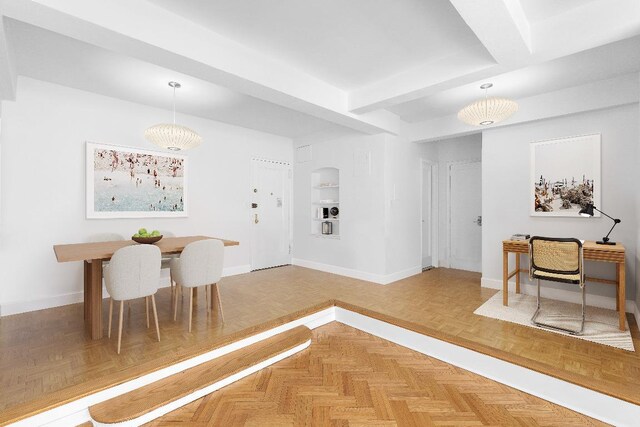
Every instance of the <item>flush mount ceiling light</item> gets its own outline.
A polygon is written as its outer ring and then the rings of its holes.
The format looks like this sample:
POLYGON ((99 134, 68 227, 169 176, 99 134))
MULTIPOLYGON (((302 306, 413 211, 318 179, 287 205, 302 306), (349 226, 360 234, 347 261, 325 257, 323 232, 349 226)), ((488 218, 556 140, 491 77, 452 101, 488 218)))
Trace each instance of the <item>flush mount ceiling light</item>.
POLYGON ((144 134, 146 139, 162 148, 177 151, 191 149, 201 144, 202 140, 200 135, 187 127, 176 124, 175 102, 176 90, 181 87, 180 83, 171 81, 167 84, 173 88, 173 124, 161 124, 155 125, 147 129, 144 134))
POLYGON ((458 112, 458 118, 465 123, 476 126, 484 126, 493 124, 504 120, 513 114, 518 111, 518 104, 514 101, 505 98, 491 97, 487 96, 488 89, 494 86, 490 83, 485 83, 479 87, 485 90, 485 98, 476 101, 466 106, 458 112))

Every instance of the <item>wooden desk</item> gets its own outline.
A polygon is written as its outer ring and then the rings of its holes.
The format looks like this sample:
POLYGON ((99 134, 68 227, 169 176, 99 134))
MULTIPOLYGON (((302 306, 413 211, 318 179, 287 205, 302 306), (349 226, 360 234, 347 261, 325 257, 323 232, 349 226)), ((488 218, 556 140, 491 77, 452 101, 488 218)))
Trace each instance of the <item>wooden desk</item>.
MULTIPOLYGON (((592 241, 585 241, 583 245, 583 255, 585 261, 591 261, 610 262, 616 264, 616 280, 604 279, 585 276, 585 280, 591 282, 603 283, 616 285, 616 309, 619 313, 619 327, 623 332, 626 328, 625 323, 625 248, 621 244, 611 245, 599 245, 592 241)), ((516 293, 520 293, 520 273, 529 273, 528 268, 523 270, 520 266, 520 254, 529 254, 529 241, 521 241, 505 240, 503 243, 503 305, 508 305, 508 280, 515 275, 516 279, 516 293), (516 257, 515 269, 509 273, 509 264, 508 257, 509 253, 514 253, 516 257)))
MULTIPOLYGON (((101 339, 103 335, 102 316, 102 261, 110 259, 115 251, 124 247, 139 244, 130 240, 72 244, 54 245, 53 248, 58 262, 84 261, 84 315, 85 323, 92 339, 101 339)), ((155 244, 163 254, 172 254, 179 253, 190 243, 205 239, 216 239, 208 236, 189 236, 187 237, 172 237, 164 238, 155 244)), ((239 242, 219 239, 223 241, 225 246, 232 246, 239 245, 239 242)))

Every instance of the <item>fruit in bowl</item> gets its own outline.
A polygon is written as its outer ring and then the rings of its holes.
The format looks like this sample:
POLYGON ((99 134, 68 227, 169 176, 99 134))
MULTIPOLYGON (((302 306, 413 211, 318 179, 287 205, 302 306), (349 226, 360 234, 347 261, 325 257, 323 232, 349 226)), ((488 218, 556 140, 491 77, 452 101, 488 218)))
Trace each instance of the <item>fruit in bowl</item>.
POLYGON ((136 241, 136 242, 144 244, 152 244, 162 239, 162 236, 158 230, 153 230, 150 234, 146 228, 141 228, 132 236, 132 240, 136 241))

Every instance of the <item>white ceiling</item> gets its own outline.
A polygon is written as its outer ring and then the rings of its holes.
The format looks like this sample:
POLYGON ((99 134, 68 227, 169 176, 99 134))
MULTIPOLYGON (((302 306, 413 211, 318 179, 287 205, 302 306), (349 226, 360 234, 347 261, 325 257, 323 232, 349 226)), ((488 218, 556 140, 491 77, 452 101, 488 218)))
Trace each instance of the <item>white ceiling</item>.
POLYGON ((459 52, 482 52, 488 57, 487 52, 448 0, 337 0, 310 1, 296 0, 244 0, 240 1, 218 0, 148 0, 153 3, 222 35, 279 60, 342 89, 349 90, 366 85, 417 66, 430 63, 459 52))
POLYGON ((520 0, 523 10, 529 21, 533 23, 545 20, 552 17, 571 11, 571 10, 584 5, 594 0, 520 0))
MULTIPOLYGON (((223 122, 278 135, 294 138, 323 131, 342 129, 338 125, 286 108, 180 73, 104 49, 30 25, 7 19, 8 38, 14 52, 18 74, 33 78, 150 106, 168 109, 172 109, 172 90, 168 85, 168 81, 179 81, 182 86, 176 94, 178 112, 223 122)), ((166 121, 171 117, 167 114, 166 121)))
POLYGON ((640 71, 640 37, 636 37, 585 51, 569 56, 494 76, 437 93, 433 95, 393 106, 389 110, 408 122, 415 122, 457 113, 462 107, 484 96, 484 91, 478 88, 486 81, 495 84, 488 92, 489 96, 497 96, 517 99, 585 84, 621 75, 640 71))
MULTIPOLYGON (((171 94, 166 82, 173 79, 184 84, 178 93, 178 111, 292 138, 343 132, 403 134, 415 141, 431 139, 436 132, 469 132, 455 118, 455 111, 484 94, 477 88, 484 82, 495 83, 490 95, 522 99, 570 87, 602 81, 640 71, 640 0, 198 0, 86 0, 69 2, 49 0, 2 0, 1 12, 7 35, 0 26, 0 99, 16 99, 14 65, 17 74, 170 110, 171 94), (438 130, 430 125, 437 120, 438 130)), ((626 92, 626 83, 616 88, 626 92)))

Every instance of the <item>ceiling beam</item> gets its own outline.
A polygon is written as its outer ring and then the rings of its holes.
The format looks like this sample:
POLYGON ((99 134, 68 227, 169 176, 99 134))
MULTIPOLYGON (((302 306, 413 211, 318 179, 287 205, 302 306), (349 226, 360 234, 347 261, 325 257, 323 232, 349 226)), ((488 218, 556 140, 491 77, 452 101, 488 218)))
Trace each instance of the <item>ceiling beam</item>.
POLYGON ((354 90, 349 93, 349 110, 354 113, 360 114, 370 111, 386 108, 401 103, 428 96, 441 91, 473 82, 486 77, 501 73, 500 67, 486 53, 486 51, 479 45, 476 52, 455 54, 434 62, 408 70, 359 89, 354 90))
POLYGON ((539 22, 532 25, 533 41, 535 48, 533 61, 539 62, 589 49, 636 36, 640 33, 640 0, 598 0, 585 3, 577 7, 539 22))
POLYGON ((8 17, 191 76, 270 102, 368 134, 384 132, 397 134, 403 125, 398 117, 388 112, 377 112, 359 115, 349 111, 346 92, 297 69, 191 22, 149 2, 114 0, 107 2, 96 0, 3 0, 2 13, 8 17))
POLYGON ((527 63, 532 52, 531 29, 522 9, 519 0, 450 0, 462 18, 493 57, 497 63, 506 66, 522 65, 527 63))
MULTIPOLYGON (((10 47, 7 40, 6 30, 4 20, 0 19, 0 99, 5 100, 15 100, 17 80, 17 74, 15 68, 15 61, 10 47)), ((2 11, 2 7, 0 4, 0 14, 2 11)))
POLYGON ((518 100, 519 111, 511 117, 503 122, 484 127, 476 127, 465 124, 458 119, 456 114, 407 125, 407 137, 414 142, 427 142, 451 138, 480 132, 484 130, 574 114, 584 112, 637 103, 640 97, 640 80, 637 73, 633 73, 614 78, 529 97, 518 100))
POLYGON ((349 110, 356 113, 370 111, 428 96, 440 91, 477 81, 527 64, 531 56, 531 30, 529 24, 518 0, 450 0, 464 21, 475 34, 479 41, 475 49, 470 49, 399 74, 352 92, 349 97, 349 110))

